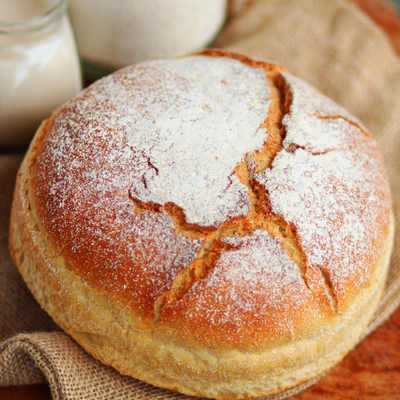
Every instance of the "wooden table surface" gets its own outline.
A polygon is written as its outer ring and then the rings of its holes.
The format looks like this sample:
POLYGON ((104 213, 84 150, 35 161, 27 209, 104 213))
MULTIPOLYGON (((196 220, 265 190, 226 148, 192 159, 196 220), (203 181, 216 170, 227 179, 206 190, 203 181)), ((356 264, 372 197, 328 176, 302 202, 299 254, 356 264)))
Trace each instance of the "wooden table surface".
MULTIPOLYGON (((386 323, 377 329, 350 353, 326 376, 311 388, 291 398, 297 400, 374 400, 378 399, 391 400, 400 400, 400 307, 386 323)), ((391 40, 395 50, 400 54, 400 19, 393 5, 386 0, 347 0, 354 3, 367 14, 384 30, 391 40)), ((46 385, 33 385, 22 387, 0 387, 0 400, 51 400, 50 388, 46 385)))

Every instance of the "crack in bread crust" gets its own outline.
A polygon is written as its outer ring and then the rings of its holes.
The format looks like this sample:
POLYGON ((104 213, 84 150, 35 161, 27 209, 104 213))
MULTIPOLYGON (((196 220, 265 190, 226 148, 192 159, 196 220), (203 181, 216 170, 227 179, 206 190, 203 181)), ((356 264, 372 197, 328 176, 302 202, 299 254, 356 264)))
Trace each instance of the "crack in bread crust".
POLYGON ((285 149, 287 152, 292 153, 293 153, 299 149, 306 151, 315 156, 319 155, 323 155, 328 153, 332 151, 336 151, 339 149, 331 148, 327 149, 323 151, 317 152, 313 152, 309 150, 304 146, 301 146, 297 144, 293 143, 290 143, 285 149))
POLYGON ((292 100, 292 94, 282 74, 278 72, 266 72, 267 81, 271 91, 271 105, 268 112, 268 116, 263 125, 268 134, 267 141, 261 150, 256 151, 251 155, 257 167, 252 172, 255 174, 259 173, 272 166, 273 161, 275 157, 283 148, 283 142, 286 136, 285 128, 282 122, 285 115, 289 114, 292 100))
MULTIPOLYGON (((187 267, 179 271, 170 289, 158 297, 154 305, 155 315, 153 322, 153 331, 157 323, 161 320, 164 307, 172 305, 182 299, 185 295, 196 282, 203 279, 211 273, 216 265, 222 253, 238 249, 235 246, 222 242, 223 238, 235 236, 247 236, 257 229, 265 230, 273 237, 278 237, 283 248, 288 256, 298 266, 298 273, 308 290, 318 292, 310 281, 316 276, 308 264, 307 256, 301 244, 301 240, 294 224, 286 222, 283 217, 272 212, 268 191, 254 179, 255 175, 272 167, 273 160, 281 150, 294 151, 302 146, 293 145, 286 149, 282 146, 286 135, 286 131, 282 121, 286 114, 290 114, 292 95, 290 88, 281 72, 281 67, 254 61, 238 55, 239 61, 257 68, 263 68, 271 93, 271 102, 266 120, 260 126, 266 130, 266 141, 261 149, 245 155, 244 160, 238 164, 231 175, 236 174, 240 181, 247 186, 251 209, 245 217, 236 217, 221 224, 217 228, 209 227, 188 223, 183 209, 171 202, 164 205, 141 201, 129 195, 134 204, 135 212, 165 212, 174 219, 176 233, 191 238, 204 240, 204 245, 199 251, 194 261, 187 267)), ((319 279, 323 283, 316 286, 323 287, 333 310, 337 311, 337 302, 328 271, 318 266, 320 273, 319 279)), ((217 51, 211 50, 201 54, 216 57, 224 56, 217 51)))
POLYGON ((319 269, 324 280, 324 283, 326 288, 326 292, 330 299, 332 308, 336 312, 338 312, 338 306, 337 297, 335 292, 333 282, 332 284, 331 278, 327 269, 323 267, 318 265, 317 268, 319 269))
POLYGON ((326 116, 314 115, 317 117, 324 120, 330 120, 341 119, 345 121, 349 124, 360 130, 367 138, 371 138, 371 136, 360 123, 355 122, 355 121, 340 115, 336 116, 326 116))

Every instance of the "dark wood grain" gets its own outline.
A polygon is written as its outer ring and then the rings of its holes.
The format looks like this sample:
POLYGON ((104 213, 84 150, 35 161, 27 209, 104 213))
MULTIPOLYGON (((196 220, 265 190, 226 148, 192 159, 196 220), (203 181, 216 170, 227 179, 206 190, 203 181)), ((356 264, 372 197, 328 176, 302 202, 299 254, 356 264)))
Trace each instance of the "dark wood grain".
POLYGON ((51 400, 50 388, 46 385, 28 385, 30 386, 14 387, 6 387, 0 388, 0 400, 51 400))
POLYGON ((394 5, 389 0, 347 0, 355 4, 377 24, 387 35, 392 43, 394 49, 400 56, 400 19, 394 5))
POLYGON ((338 365, 325 377, 318 382, 315 386, 293 398, 297 400, 344 400, 368 400, 377 399, 394 400, 400 399, 400 308, 392 316, 389 321, 377 329, 358 346, 338 365))

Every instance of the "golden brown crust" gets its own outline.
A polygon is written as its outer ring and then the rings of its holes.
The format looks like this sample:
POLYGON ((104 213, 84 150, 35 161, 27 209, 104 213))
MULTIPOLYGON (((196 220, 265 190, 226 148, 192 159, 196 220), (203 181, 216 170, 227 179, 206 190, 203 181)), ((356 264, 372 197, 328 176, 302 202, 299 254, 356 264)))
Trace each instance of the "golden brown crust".
POLYGON ((274 393, 306 380, 331 367, 354 345, 374 311, 382 290, 390 253, 393 230, 388 183, 376 146, 357 120, 278 66, 210 49, 201 55, 168 62, 148 63, 125 69, 94 85, 55 112, 39 130, 27 154, 18 177, 13 208, 10 241, 14 260, 38 301, 57 323, 97 358, 125 373, 154 384, 194 395, 221 398, 248 398, 274 393), (227 115, 230 122, 237 117, 242 126, 235 140, 235 131, 221 132, 224 146, 213 146, 207 135, 215 140, 214 124, 227 115), (196 77, 198 65, 211 67, 217 58, 217 79, 213 74, 206 89, 184 71, 191 67, 196 77), (164 117, 183 97, 190 103, 200 100, 199 111, 186 110, 175 123, 164 117), (201 138, 196 135, 198 127, 182 143, 172 128, 185 133, 200 116, 205 119, 201 138), (216 96, 234 94, 227 108, 215 109, 209 97, 210 89, 216 96), (235 109, 232 103, 239 98, 244 110, 235 109), (197 141, 195 148, 186 147, 188 139, 197 141), (156 136, 167 125, 167 136, 156 136), (202 153, 204 144, 212 156, 202 153), (202 167, 208 171, 202 182, 202 167), (171 91, 164 100, 162 90, 171 91), (191 84, 197 91, 193 93, 187 89, 191 84), (229 159, 238 148, 238 157, 229 159))

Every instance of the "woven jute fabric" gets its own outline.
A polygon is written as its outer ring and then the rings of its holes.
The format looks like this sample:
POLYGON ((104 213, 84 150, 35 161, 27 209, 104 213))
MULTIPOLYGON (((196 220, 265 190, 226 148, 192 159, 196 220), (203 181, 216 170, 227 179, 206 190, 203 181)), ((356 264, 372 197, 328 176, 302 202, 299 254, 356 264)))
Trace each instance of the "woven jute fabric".
MULTIPOLYGON (((361 120, 378 143, 390 178, 395 218, 400 219, 400 62, 384 33, 354 6, 340 0, 254 0, 243 12, 233 15, 214 43, 214 47, 224 48, 258 58, 274 61, 285 65, 291 72, 312 84, 346 108, 361 120)), ((70 338, 58 329, 31 296, 12 261, 8 249, 8 228, 14 181, 23 155, 2 155, 0 162, 0 385, 20 385, 49 382, 53 399, 137 399, 190 399, 190 397, 154 387, 129 377, 123 376, 112 368, 103 365, 91 357, 70 338)), ((364 333, 363 338, 386 319, 400 305, 400 236, 396 235, 393 255, 385 292, 378 310, 364 333)), ((279 395, 269 398, 277 400, 292 396, 316 382, 318 378, 279 395)))

